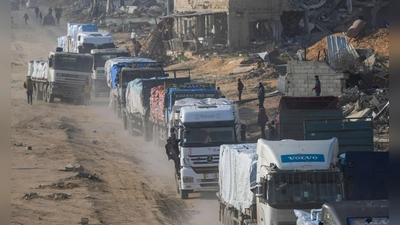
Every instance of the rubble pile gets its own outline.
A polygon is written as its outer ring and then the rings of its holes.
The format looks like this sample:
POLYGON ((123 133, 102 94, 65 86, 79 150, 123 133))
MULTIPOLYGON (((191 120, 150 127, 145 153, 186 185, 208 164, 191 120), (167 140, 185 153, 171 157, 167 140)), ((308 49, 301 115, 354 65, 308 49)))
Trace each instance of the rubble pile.
POLYGON ((374 126, 379 130, 386 129, 389 127, 389 88, 379 89, 372 89, 357 91, 357 88, 353 88, 339 96, 340 101, 342 105, 343 115, 348 118, 365 117, 372 117, 374 122, 374 126))

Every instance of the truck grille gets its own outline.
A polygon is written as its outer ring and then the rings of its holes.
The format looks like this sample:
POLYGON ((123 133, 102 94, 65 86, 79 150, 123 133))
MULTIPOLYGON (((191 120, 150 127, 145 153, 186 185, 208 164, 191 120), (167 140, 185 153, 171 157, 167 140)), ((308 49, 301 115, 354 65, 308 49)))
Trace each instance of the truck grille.
POLYGON ((218 183, 204 183, 199 185, 202 187, 218 187, 218 183))
POLYGON ((219 172, 218 167, 192 167, 192 169, 193 169, 195 173, 199 174, 210 173, 217 173, 219 172))
POLYGON ((219 162, 219 155, 198 155, 194 156, 190 156, 190 159, 194 165, 199 164, 208 164, 213 163, 218 164, 219 162))

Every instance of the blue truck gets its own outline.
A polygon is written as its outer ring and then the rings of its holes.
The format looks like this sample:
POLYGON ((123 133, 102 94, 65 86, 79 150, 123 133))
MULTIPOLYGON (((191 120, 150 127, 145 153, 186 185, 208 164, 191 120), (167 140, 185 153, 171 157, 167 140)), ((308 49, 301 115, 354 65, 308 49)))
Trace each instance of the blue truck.
POLYGON ((154 60, 145 58, 127 57, 119 57, 113 59, 107 60, 105 64, 105 69, 107 76, 107 82, 110 89, 110 105, 119 118, 122 118, 123 112, 125 109, 125 93, 129 82, 139 78, 163 77, 167 76, 164 71, 162 65, 158 63, 154 60))
MULTIPOLYGON (((184 77, 176 77, 176 70, 174 70, 174 77, 156 77, 144 79, 140 78, 132 81, 128 84, 128 89, 125 96, 127 104, 123 113, 124 123, 124 128, 128 130, 130 134, 143 136, 146 141, 153 141, 155 145, 161 146, 165 144, 168 137, 168 121, 170 120, 172 109, 176 100, 187 98, 217 98, 218 94, 215 85, 200 83, 191 83, 189 70, 188 76, 184 77), (159 116, 151 116, 151 111, 160 111, 159 116), (161 88, 163 92, 158 92, 156 91, 161 88)), ((167 74, 173 71, 165 71, 167 74)))

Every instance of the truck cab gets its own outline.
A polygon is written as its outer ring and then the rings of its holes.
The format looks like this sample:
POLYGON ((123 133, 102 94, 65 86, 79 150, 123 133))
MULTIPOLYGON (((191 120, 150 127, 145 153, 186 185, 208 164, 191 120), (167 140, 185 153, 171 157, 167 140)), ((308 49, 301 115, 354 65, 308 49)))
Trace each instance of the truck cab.
POLYGON ((77 34, 76 39, 76 44, 78 52, 79 53, 90 53, 92 49, 116 48, 115 47, 114 40, 110 33, 106 32, 82 32, 77 34))
MULTIPOLYGON (((183 106, 178 103, 174 106, 174 115, 176 119, 174 129, 179 142, 180 158, 181 168, 177 176, 177 185, 182 199, 188 198, 188 193, 195 191, 218 191, 218 172, 220 145, 225 144, 237 144, 239 139, 237 128, 241 126, 239 119, 238 109, 235 105, 225 104, 211 104, 207 103, 202 105, 198 103, 193 105, 188 104, 183 106)), ((185 98, 180 101, 185 101, 185 98)))
POLYGON ((339 169, 335 166, 337 163, 338 141, 335 137, 329 140, 298 141, 292 140, 272 141, 258 140, 257 147, 258 162, 257 163, 257 183, 256 187, 257 221, 263 224, 273 225, 280 224, 295 224, 296 218, 292 209, 300 209, 306 211, 320 207, 326 202, 334 202, 343 200, 343 190, 342 175, 339 169))
POLYGON ((107 60, 119 57, 130 57, 131 55, 129 51, 125 49, 106 48, 108 49, 93 49, 89 52, 93 57, 93 66, 91 78, 92 94, 93 97, 98 97, 100 92, 107 92, 108 94, 109 89, 107 86, 107 79, 104 66, 107 60))
POLYGON ((48 100, 49 102, 53 102, 55 98, 60 98, 61 100, 68 99, 78 100, 83 97, 82 88, 85 81, 89 80, 92 68, 92 56, 89 54, 83 54, 60 52, 50 52, 48 60, 48 69, 47 82, 45 90, 45 100, 48 100))

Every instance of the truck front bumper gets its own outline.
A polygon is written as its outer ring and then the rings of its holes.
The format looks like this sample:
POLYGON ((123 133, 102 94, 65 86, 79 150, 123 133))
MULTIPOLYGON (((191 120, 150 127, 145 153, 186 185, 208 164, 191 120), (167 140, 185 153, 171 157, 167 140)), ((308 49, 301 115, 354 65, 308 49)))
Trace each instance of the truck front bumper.
POLYGON ((51 83, 50 86, 50 94, 51 94, 57 97, 72 98, 79 98, 83 97, 83 93, 82 88, 77 85, 58 84, 51 83))
POLYGON ((181 172, 181 189, 183 190, 200 191, 217 191, 219 190, 218 177, 218 173, 210 173, 198 174, 193 171, 193 169, 187 167, 183 167, 180 172, 181 172))

